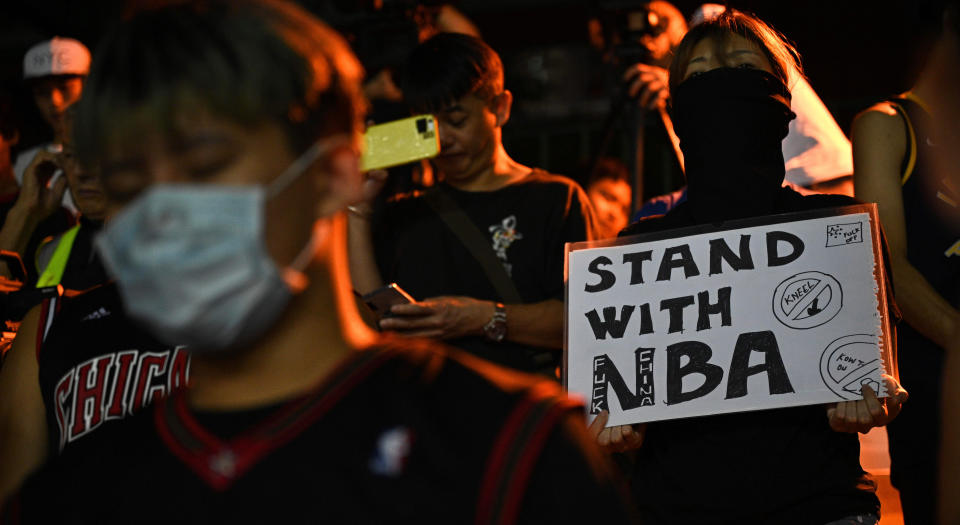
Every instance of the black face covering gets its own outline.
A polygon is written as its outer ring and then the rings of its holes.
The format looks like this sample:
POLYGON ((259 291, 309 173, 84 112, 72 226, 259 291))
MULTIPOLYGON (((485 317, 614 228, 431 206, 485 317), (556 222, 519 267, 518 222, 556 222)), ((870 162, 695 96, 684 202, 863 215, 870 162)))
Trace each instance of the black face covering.
POLYGON ((704 222, 719 222, 724 220, 769 214, 774 210, 774 200, 783 182, 785 173, 781 144, 788 132, 788 124, 796 116, 790 109, 790 93, 786 86, 772 74, 756 69, 718 68, 690 78, 678 86, 673 101, 674 126, 684 155, 689 207, 695 218, 704 222))

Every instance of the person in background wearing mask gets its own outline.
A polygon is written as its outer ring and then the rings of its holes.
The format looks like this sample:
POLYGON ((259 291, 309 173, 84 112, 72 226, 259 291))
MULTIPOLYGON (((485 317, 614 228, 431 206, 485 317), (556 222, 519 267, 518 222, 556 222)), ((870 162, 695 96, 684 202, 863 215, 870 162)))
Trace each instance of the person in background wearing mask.
POLYGON ((96 245, 118 286, 128 313, 166 342, 187 344, 192 357, 189 387, 122 421, 110 424, 68 448, 2 506, 9 522, 280 523, 320 520, 332 523, 467 523, 587 520, 630 522, 608 471, 584 430, 582 412, 560 395, 559 386, 492 366, 425 341, 379 338, 362 324, 354 307, 347 267, 344 208, 362 198, 358 152, 363 105, 360 93, 361 67, 342 38, 296 5, 280 1, 218 0, 190 3, 180 0, 137 12, 103 38, 77 116, 77 152, 83 165, 99 165, 110 202, 127 203, 111 215, 96 245))
MULTIPOLYGON (((803 75, 795 74, 790 86, 792 109, 797 116, 790 124, 788 135, 781 144, 785 161, 785 180, 787 185, 804 194, 817 192, 852 195, 851 174, 853 170, 850 143, 826 107, 803 75)), ((651 110, 666 106, 669 95, 669 66, 662 64, 636 64, 626 70, 624 79, 629 85, 629 93, 637 98, 639 104, 651 110)), ((640 207, 634 219, 663 214, 686 199, 685 187, 670 193, 650 198, 640 207)), ((691 18, 690 28, 718 16, 728 8, 722 5, 708 3, 700 6, 691 18)), ((650 4, 668 4, 674 11, 661 7, 662 12, 682 19, 682 15, 669 3, 662 1, 650 4)), ((673 42, 673 51, 687 29, 684 23, 683 30, 673 42)), ((667 57, 666 63, 673 56, 672 51, 667 57)), ((659 39, 666 40, 665 34, 659 39)))
MULTIPOLYGON (((906 525, 934 523, 938 501, 936 486, 940 462, 938 454, 941 426, 940 403, 945 355, 960 335, 960 195, 957 172, 960 165, 960 98, 956 89, 960 79, 960 2, 953 0, 935 19, 933 34, 938 36, 912 90, 879 103, 858 115, 853 124, 854 163, 856 196, 862 200, 877 202, 888 243, 897 298, 904 320, 897 333, 900 378, 910 389, 913 401, 888 429, 892 484, 898 489, 906 525)), ((942 494, 940 498, 954 501, 956 494, 942 494)), ((957 471, 948 471, 948 476, 957 477, 957 471)))
MULTIPOLYGON (((888 423, 897 414, 906 394, 892 377, 886 375, 889 398, 880 401, 869 387, 863 387, 865 400, 658 422, 641 427, 623 426, 606 427, 607 413, 600 414, 591 427, 600 443, 615 451, 639 447, 632 479, 634 496, 646 524, 686 523, 817 524, 876 524, 880 507, 872 482, 860 466, 857 432, 888 423), (719 483, 706 481, 693 473, 707 472, 723 480, 719 483)), ((796 69, 795 52, 777 32, 755 17, 732 10, 691 29, 680 44, 670 71, 673 118, 686 161, 688 199, 663 216, 634 223, 620 235, 630 235, 767 215, 854 204, 853 198, 835 195, 803 196, 782 185, 785 171, 781 143, 794 116, 790 108, 789 74, 796 69)))

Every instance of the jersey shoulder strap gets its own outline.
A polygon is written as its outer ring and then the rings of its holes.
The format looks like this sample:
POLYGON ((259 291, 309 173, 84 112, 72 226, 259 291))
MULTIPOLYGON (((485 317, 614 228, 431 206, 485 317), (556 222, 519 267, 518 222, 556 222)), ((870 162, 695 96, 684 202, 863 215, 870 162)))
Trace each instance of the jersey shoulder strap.
POLYGON ((68 261, 72 247, 80 228, 79 223, 62 234, 47 241, 37 250, 37 268, 40 275, 37 282, 37 288, 54 286, 60 283, 68 261))
POLYGON ((510 525, 516 522, 530 476, 547 440, 563 416, 581 408, 578 402, 557 394, 554 386, 545 384, 531 387, 522 400, 518 402, 508 417, 495 440, 480 487, 475 518, 476 525, 510 525))
POLYGON ((887 100, 903 121, 905 126, 905 135, 907 150, 901 166, 901 185, 905 185, 917 168, 921 133, 921 129, 930 116, 929 106, 915 94, 910 92, 901 95, 892 97, 887 100))

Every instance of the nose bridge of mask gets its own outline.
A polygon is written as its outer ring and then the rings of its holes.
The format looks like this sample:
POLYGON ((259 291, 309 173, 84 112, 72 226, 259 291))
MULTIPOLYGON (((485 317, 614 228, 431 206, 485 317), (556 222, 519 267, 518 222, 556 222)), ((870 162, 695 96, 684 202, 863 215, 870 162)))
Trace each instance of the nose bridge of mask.
POLYGON ((267 185, 266 190, 266 196, 268 199, 274 197, 283 191, 303 174, 318 160, 324 155, 332 149, 334 145, 339 144, 340 139, 336 137, 332 137, 315 142, 286 168, 279 176, 267 185))

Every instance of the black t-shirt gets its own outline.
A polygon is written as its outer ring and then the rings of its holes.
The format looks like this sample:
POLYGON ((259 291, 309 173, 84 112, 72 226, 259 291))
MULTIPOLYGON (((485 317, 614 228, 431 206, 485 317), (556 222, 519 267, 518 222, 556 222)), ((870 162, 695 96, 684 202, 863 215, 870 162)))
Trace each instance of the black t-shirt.
POLYGON ((499 368, 458 353, 447 354, 431 344, 404 341, 354 353, 311 392, 278 405, 242 411, 196 413, 189 408, 183 392, 159 401, 138 415, 105 428, 70 449, 30 479, 4 507, 6 521, 13 523, 285 523, 321 521, 325 523, 492 523, 631 522, 623 496, 584 430, 582 410, 560 395, 558 386, 499 368))
POLYGON ((39 334, 19 334, 18 337, 31 337, 43 342, 38 346, 39 381, 46 411, 49 445, 52 453, 68 448, 109 420, 120 419, 135 413, 158 397, 185 386, 188 378, 189 359, 185 350, 160 343, 126 316, 115 284, 108 283, 75 297, 50 299, 42 307, 39 334))
MULTIPOLYGON (((568 178, 534 170, 523 179, 493 192, 463 192, 443 183, 429 191, 442 191, 452 199, 481 233, 498 259, 504 266, 524 303, 533 303, 551 299, 563 300, 564 243, 588 240, 594 232, 592 212, 587 197, 581 188, 568 178)), ((456 295, 505 302, 488 279, 482 267, 464 244, 428 204, 422 192, 400 196, 388 204, 373 231, 377 264, 385 282, 395 282, 417 300, 444 295, 456 295)), ((552 369, 559 361, 559 354, 508 342, 492 343, 480 336, 449 341, 454 345, 499 364, 527 371, 552 369)))
MULTIPOLYGON (((859 443, 857 434, 836 432, 830 429, 824 405, 808 406, 657 422, 648 424, 644 443, 638 452, 633 477, 633 493, 646 525, 671 524, 728 524, 735 523, 797 525, 822 524, 856 514, 879 512, 879 502, 875 495, 875 486, 859 464, 859 443)), ((774 213, 784 213, 858 204, 855 199, 837 195, 802 196, 789 188, 782 188, 775 203, 774 213)), ((682 203, 664 216, 642 220, 629 226, 621 235, 654 232, 700 224, 688 203, 682 203)))

